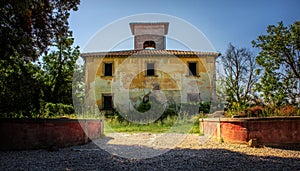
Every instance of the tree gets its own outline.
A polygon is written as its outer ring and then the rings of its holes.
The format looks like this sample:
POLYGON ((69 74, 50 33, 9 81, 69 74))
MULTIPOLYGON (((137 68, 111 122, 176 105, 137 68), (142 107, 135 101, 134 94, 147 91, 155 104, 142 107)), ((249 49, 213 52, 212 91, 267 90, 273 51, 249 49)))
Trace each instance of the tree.
POLYGON ((237 48, 230 44, 229 45, 225 55, 221 57, 221 62, 225 71, 221 75, 220 81, 223 86, 221 88, 226 95, 228 99, 229 103, 236 102, 246 103, 250 100, 249 96, 253 95, 253 87, 254 83, 258 80, 258 75, 254 72, 257 67, 255 60, 255 56, 248 50, 244 48, 237 48))
POLYGON ((80 61, 82 62, 81 64, 79 59, 79 63, 76 66, 73 75, 73 80, 72 91, 73 103, 76 114, 82 114, 85 112, 84 110, 85 102, 84 104, 85 94, 85 87, 86 89, 85 80, 85 67, 84 60, 80 61))
POLYGON ((68 37, 57 37, 55 45, 56 49, 49 54, 43 56, 42 60, 43 62, 42 67, 46 90, 45 93, 45 101, 48 102, 55 103, 72 104, 72 83, 73 73, 76 68, 76 62, 80 55, 79 47, 72 48, 74 40, 72 37, 71 31, 68 37))
POLYGON ((0 113, 0 117, 31 117, 31 113, 38 112, 40 105, 40 100, 42 97, 43 80, 39 75, 40 71, 39 67, 33 63, 24 61, 23 59, 16 55, 10 57, 10 61, 4 60, 0 60, 0 113))
MULTIPOLYGON (((61 0, 54 1, 48 0, 28 0, 22 1, 14 0, 0 1, 0 52, 1 56, 0 61, 0 86, 1 90, 0 95, 0 117, 32 117, 39 112, 45 101, 49 98, 54 101, 59 101, 58 98, 49 97, 52 91, 48 91, 47 76, 45 74, 47 70, 41 68, 48 65, 45 61, 43 65, 39 65, 40 61, 36 61, 42 54, 46 54, 50 46, 55 45, 55 42, 60 44, 60 52, 59 57, 65 57, 64 54, 73 51, 64 46, 71 47, 73 40, 70 39, 69 25, 68 20, 71 10, 76 10, 80 0, 69 1, 61 0)), ((56 95, 62 93, 56 93, 61 91, 58 87, 64 88, 65 82, 60 80, 56 84, 54 91, 56 95)), ((70 79, 68 74, 63 76, 64 68, 60 66, 60 79, 70 79)), ((70 59, 64 59, 65 61, 74 60, 79 52, 77 47, 74 53, 74 57, 70 57, 70 59)), ((72 73, 71 62, 65 62, 65 63, 72 73)), ((70 92, 72 82, 67 81, 69 87, 65 90, 70 92)), ((66 100, 65 94, 61 101, 70 103, 71 100, 66 100)), ((69 93, 69 99, 73 95, 69 93)), ((52 58, 49 62, 51 63, 52 58)))
POLYGON ((263 75, 260 81, 256 86, 258 90, 262 92, 265 101, 275 106, 281 105, 285 103, 295 103, 300 94, 300 36, 300 22, 296 22, 288 27, 284 27, 283 22, 279 22, 277 26, 273 25, 268 26, 266 35, 262 35, 258 37, 256 41, 251 41, 254 47, 260 48, 260 52, 256 58, 257 63, 263 68, 263 75))
POLYGON ((66 0, 58 0, 54 1, 50 0, 6 0, 0 2, 0 23, 1 27, 0 34, 0 50, 1 58, 8 61, 16 52, 19 57, 29 60, 36 60, 42 53, 46 51, 48 46, 52 43, 54 38, 58 35, 66 35, 69 29, 67 20, 70 14, 69 11, 72 10, 76 11, 81 0, 64 1, 66 0))

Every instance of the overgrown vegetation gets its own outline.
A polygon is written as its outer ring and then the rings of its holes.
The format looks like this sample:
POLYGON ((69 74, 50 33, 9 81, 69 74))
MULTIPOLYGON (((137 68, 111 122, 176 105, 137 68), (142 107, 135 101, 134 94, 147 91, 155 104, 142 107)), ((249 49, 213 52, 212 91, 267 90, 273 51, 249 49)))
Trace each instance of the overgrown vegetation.
POLYGON ((262 97, 264 102, 269 104, 274 107, 278 107, 289 104, 299 106, 300 96, 300 23, 299 21, 287 27, 283 26, 283 22, 279 22, 277 26, 273 25, 268 26, 266 35, 262 35, 257 38, 257 40, 252 42, 254 47, 261 49, 257 57, 256 56, 256 61, 262 68, 257 71, 263 74, 260 81, 256 83, 256 90, 262 93, 262 97))
MULTIPOLYGON (((169 104, 162 115, 154 121, 153 121, 151 117, 143 117, 143 120, 135 120, 127 121, 129 120, 124 118, 129 116, 127 115, 131 115, 134 113, 126 114, 119 114, 117 110, 110 112, 103 112, 107 128, 104 129, 109 132, 115 131, 116 132, 143 132, 160 133, 165 132, 190 133, 199 133, 199 117, 206 117, 206 115, 210 110, 210 102, 201 102, 199 103, 193 103, 177 104, 179 105, 173 104, 169 104), (191 110, 192 107, 195 110, 191 110)), ((149 106, 147 105, 138 105, 141 106, 149 106)), ((141 112, 140 115, 144 115, 141 112)))
POLYGON ((43 116, 39 116, 37 117, 44 118, 55 118, 63 116, 73 117, 75 117, 70 115, 74 114, 74 109, 72 105, 68 105, 60 103, 46 103, 46 105, 40 110, 43 110, 39 113, 43 116))
POLYGON ((157 105, 154 105, 155 109, 150 113, 146 115, 144 115, 143 111, 145 111, 149 110, 151 106, 151 102, 150 101, 145 103, 140 103, 137 110, 140 112, 133 111, 129 113, 120 113, 117 109, 107 112, 104 113, 104 117, 107 118, 111 119, 112 118, 121 122, 123 122, 127 118, 130 120, 141 123, 147 123, 155 121, 155 122, 159 121, 163 122, 166 119, 172 117, 183 117, 183 115, 188 116, 192 116, 201 113, 205 113, 206 114, 210 112, 211 104, 211 102, 202 102, 204 101, 197 103, 183 103, 179 104, 169 103, 165 109, 161 108, 157 109, 157 105), (156 115, 162 111, 164 111, 161 115, 157 117, 156 115), (147 110, 144 109, 147 108, 147 110), (144 107, 146 108, 141 108, 144 107))
POLYGON ((152 122, 145 124, 138 123, 134 122, 129 122, 126 120, 121 120, 121 121, 117 118, 109 118, 105 119, 105 131, 106 133, 113 132, 128 132, 132 133, 139 132, 160 133, 170 132, 181 133, 191 133, 200 134, 199 129, 199 118, 204 117, 206 116, 202 114, 195 115, 191 117, 186 114, 182 116, 169 116, 165 118, 162 120, 157 120, 156 122, 152 122))
POLYGON ((228 117, 264 117, 283 116, 300 116, 300 109, 297 107, 293 105, 284 105, 280 107, 276 107, 269 105, 264 106, 256 105, 251 106, 241 105, 238 103, 233 103, 232 107, 226 111, 225 116, 228 117))
POLYGON ((228 48, 225 55, 221 57, 221 61, 225 72, 220 73, 220 82, 223 86, 220 87, 222 93, 226 95, 227 99, 226 100, 231 103, 235 102, 248 103, 255 94, 253 89, 254 83, 258 81, 259 75, 254 72, 258 67, 255 61, 255 56, 248 50, 244 48, 239 48, 235 47, 231 44, 229 44, 228 48))
POLYGON ((223 99, 227 101, 226 109, 226 117, 258 117, 281 116, 299 116, 300 100, 300 42, 300 22, 296 22, 288 27, 283 26, 283 22, 279 22, 277 26, 273 25, 268 26, 266 35, 262 35, 252 42, 253 46, 260 49, 258 54, 255 58, 251 57, 251 53, 242 48, 240 49, 230 45, 226 53, 222 58, 221 61, 224 67, 224 73, 218 83, 222 83, 219 86, 219 94, 224 94, 227 96, 223 99))
POLYGON ((0 43, 1 47, 0 52, 1 56, 0 63, 0 117, 13 118, 26 118, 55 117, 58 115, 68 114, 74 110, 72 104, 72 81, 73 71, 77 69, 75 63, 79 56, 79 47, 73 47, 73 42, 72 33, 69 29, 68 19, 70 15, 70 11, 76 11, 79 4, 79 0, 69 1, 57 0, 59 1, 24 0, 26 1, 4 1, 0 3, 0 11, 1 17, 0 22, 1 26, 0 43))

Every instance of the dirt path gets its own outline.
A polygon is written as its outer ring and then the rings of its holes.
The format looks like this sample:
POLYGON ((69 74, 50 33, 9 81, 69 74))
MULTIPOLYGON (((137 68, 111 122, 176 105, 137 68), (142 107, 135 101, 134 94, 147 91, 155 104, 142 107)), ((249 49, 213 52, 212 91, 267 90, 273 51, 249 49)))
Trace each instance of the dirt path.
POLYGON ((96 144, 96 145, 112 154, 127 158, 138 158, 138 159, 155 157, 175 148, 188 148, 199 149, 201 145, 200 142, 200 138, 204 142, 204 138, 197 135, 193 135, 173 133, 158 134, 146 133, 134 133, 130 134, 122 133, 111 133, 93 142, 96 144))
POLYGON ((163 134, 141 133, 134 133, 130 134, 122 133, 111 133, 100 139, 94 142, 96 145, 112 154, 127 158, 149 158, 157 156, 167 152, 172 149, 190 149, 194 150, 203 149, 223 149, 244 153, 250 155, 265 156, 266 154, 270 156, 300 158, 300 148, 295 149, 295 148, 284 150, 283 149, 266 147, 256 148, 249 147, 245 144, 221 143, 213 139, 209 139, 208 137, 200 136, 197 134, 181 134, 173 133, 163 134))

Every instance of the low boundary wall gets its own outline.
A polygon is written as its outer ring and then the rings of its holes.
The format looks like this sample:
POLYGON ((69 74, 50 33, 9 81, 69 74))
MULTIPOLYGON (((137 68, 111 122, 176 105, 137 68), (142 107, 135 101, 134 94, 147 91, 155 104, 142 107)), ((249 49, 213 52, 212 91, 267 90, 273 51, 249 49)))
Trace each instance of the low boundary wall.
POLYGON ((76 145, 85 144, 89 142, 90 140, 98 138, 103 132, 103 124, 102 120, 90 119, 30 119, 0 119, 0 133, 1 137, 0 144, 0 150, 25 150, 29 149, 52 148, 57 148, 76 145))
POLYGON ((258 144, 263 145, 285 146, 286 145, 300 145, 300 117, 270 117, 268 118, 210 118, 200 119, 200 131, 205 135, 210 135, 215 137, 221 139, 226 142, 241 143, 246 143, 253 138, 258 144))

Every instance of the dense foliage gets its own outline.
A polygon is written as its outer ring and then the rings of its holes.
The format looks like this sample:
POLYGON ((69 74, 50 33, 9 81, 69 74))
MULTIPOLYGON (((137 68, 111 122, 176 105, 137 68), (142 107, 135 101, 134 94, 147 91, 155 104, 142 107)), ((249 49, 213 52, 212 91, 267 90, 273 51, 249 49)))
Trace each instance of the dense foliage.
POLYGON ((72 114, 74 114, 74 109, 72 105, 68 105, 60 103, 46 103, 39 114, 40 116, 37 117, 44 118, 48 118, 61 116, 65 116, 69 117, 72 114))
POLYGON ((300 22, 296 22, 288 27, 285 27, 281 21, 277 26, 273 25, 268 26, 266 35, 262 35, 257 38, 257 40, 252 42, 254 47, 260 48, 260 52, 256 59, 257 63, 264 69, 261 71, 263 74, 261 80, 256 85, 257 90, 263 94, 264 101, 274 106, 278 106, 290 103, 296 105, 297 97, 299 101, 300 95, 300 22))
POLYGON ((71 47, 73 43, 73 38, 69 37, 61 37, 55 44, 56 50, 42 57, 42 61, 41 70, 45 87, 44 97, 45 95, 45 101, 55 103, 72 104, 72 86, 73 72, 77 69, 76 62, 80 55, 79 48, 78 46, 74 48, 71 47))
POLYGON ((0 97, 0 117, 22 117, 31 118, 43 116, 42 113, 48 103, 62 103, 68 105, 72 105, 72 79, 75 63, 79 56, 79 47, 72 48, 73 42, 72 34, 69 30, 68 18, 71 10, 76 10, 80 0, 71 1, 57 0, 59 1, 41 0, 27 0, 23 1, 9 0, 0 2, 0 12, 1 16, 0 21, 0 43, 1 47, 0 52, 1 56, 0 63, 0 86, 1 90, 0 97))
MULTIPOLYGON (((246 63, 246 65, 239 65, 240 67, 233 63, 233 65, 230 61, 235 61, 235 54, 238 54, 230 46, 223 61, 225 72, 225 89, 229 99, 228 111, 226 112, 226 116, 249 117, 284 116, 300 115, 300 22, 296 22, 288 27, 284 26, 283 22, 279 22, 277 26, 273 25, 268 26, 266 35, 261 35, 254 41, 252 41, 254 47, 256 47, 260 50, 253 63, 257 63, 258 67, 248 71, 247 68, 251 69, 251 63, 246 63), (240 92, 238 87, 233 85, 242 85, 244 89, 248 87, 242 84, 243 80, 236 79, 239 77, 232 77, 232 75, 237 76, 239 73, 249 75, 253 72, 258 75, 261 75, 260 79, 256 80, 254 79, 252 83, 252 91, 255 91, 260 98, 254 96, 254 103, 244 103, 243 99, 234 98, 234 92, 237 94, 240 92), (228 55, 232 51, 236 53, 233 55, 228 55), (230 69, 233 67, 237 69, 234 70, 230 69), (230 74, 227 74, 229 68, 230 74), (231 82, 235 84, 227 84, 231 82)), ((244 54, 241 59, 246 59, 244 54)), ((237 60, 244 64, 243 60, 237 60)))
POLYGON ((132 111, 129 113, 121 113, 121 115, 117 109, 111 110, 113 111, 104 112, 104 117, 110 119, 114 119, 119 121, 122 122, 126 120, 126 118, 129 118, 129 120, 134 121, 138 123, 161 122, 162 123, 168 118, 172 118, 181 117, 185 116, 190 117, 197 115, 200 113, 203 114, 207 114, 210 112, 211 106, 211 102, 188 103, 175 104, 173 103, 168 103, 166 107, 165 108, 161 108, 157 105, 152 105, 154 103, 149 101, 145 103, 141 102, 138 106, 136 110, 139 112, 132 111), (152 112, 146 115, 143 114, 152 108, 151 107, 155 106, 152 112), (162 110, 163 112, 164 113, 160 114, 162 110), (161 114, 158 116, 156 115, 161 114))
POLYGON ((0 116, 5 117, 19 117, 26 116, 30 117, 31 113, 38 112, 40 104, 40 100, 43 95, 43 79, 40 75, 40 68, 36 65, 30 62, 24 60, 17 55, 15 56, 11 56, 9 60, 0 60, 0 86, 1 90, 0 95, 0 116))
POLYGON ((36 60, 41 54, 47 50, 48 46, 52 44, 53 40, 57 37, 68 35, 69 27, 68 19, 71 11, 72 10, 76 11, 80 2, 77 0, 68 1, 62 0, 54 0, 56 1, 48 0, 5 0, 0 2, 0 23, 1 27, 0 42, 1 50, 0 48, 1 59, 9 60, 13 56, 18 53, 19 57, 24 58, 27 60, 36 60))

